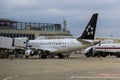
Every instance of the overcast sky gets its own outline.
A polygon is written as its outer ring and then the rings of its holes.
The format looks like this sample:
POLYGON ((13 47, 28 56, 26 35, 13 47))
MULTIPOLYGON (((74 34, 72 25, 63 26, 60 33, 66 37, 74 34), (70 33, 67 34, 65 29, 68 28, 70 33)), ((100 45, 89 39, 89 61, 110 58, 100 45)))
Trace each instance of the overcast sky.
POLYGON ((0 18, 7 18, 23 22, 30 22, 49 23, 58 23, 62 24, 63 22, 63 18, 64 16, 67 21, 67 29, 71 31, 71 35, 72 34, 76 36, 82 33, 87 24, 93 13, 99 13, 99 17, 97 27, 96 36, 108 37, 112 37, 110 36, 113 35, 113 37, 117 37, 120 38, 120 0, 0 0, 0 18))

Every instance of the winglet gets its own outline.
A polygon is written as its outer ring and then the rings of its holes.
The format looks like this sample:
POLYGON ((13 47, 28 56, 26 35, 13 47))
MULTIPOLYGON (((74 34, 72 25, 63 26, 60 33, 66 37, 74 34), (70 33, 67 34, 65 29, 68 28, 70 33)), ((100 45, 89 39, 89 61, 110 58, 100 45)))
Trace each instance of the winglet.
POLYGON ((97 13, 93 14, 93 15, 90 20, 85 29, 81 36, 76 39, 85 39, 94 40, 94 39, 96 28, 97 23, 98 13, 97 13))

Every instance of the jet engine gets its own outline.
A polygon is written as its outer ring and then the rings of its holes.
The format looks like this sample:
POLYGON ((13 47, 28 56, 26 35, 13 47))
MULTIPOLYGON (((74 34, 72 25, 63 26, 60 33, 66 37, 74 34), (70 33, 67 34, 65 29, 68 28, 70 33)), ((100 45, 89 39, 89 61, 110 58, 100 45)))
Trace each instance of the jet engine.
POLYGON ((26 50, 25 53, 25 57, 28 58, 30 57, 28 56, 34 56, 34 52, 31 50, 26 50))

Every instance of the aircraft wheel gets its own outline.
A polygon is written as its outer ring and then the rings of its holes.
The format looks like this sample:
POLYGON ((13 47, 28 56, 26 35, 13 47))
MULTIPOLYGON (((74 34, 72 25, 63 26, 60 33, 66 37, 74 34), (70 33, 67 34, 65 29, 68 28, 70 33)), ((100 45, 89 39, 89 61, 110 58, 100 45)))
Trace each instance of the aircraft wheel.
POLYGON ((29 59, 28 58, 30 57, 26 55, 25 54, 25 58, 29 59))
POLYGON ((55 58, 55 55, 51 54, 47 56, 49 57, 47 58, 55 58))
POLYGON ((92 55, 92 57, 96 57, 98 55, 96 53, 92 55))
POLYGON ((48 56, 44 54, 40 57, 43 59, 46 59, 47 57, 48 56))
POLYGON ((107 55, 107 53, 103 52, 99 52, 98 56, 99 54, 99 58, 101 56, 102 57, 106 57, 107 55))
POLYGON ((65 58, 65 56, 61 54, 58 54, 58 57, 61 58, 65 58))
POLYGON ((108 55, 106 53, 101 55, 102 57, 106 57, 108 55))
POLYGON ((84 55, 87 57, 91 57, 91 54, 89 52, 84 55))
POLYGON ((116 57, 120 57, 120 54, 116 54, 116 57))
POLYGON ((69 58, 69 55, 65 55, 66 58, 69 58))

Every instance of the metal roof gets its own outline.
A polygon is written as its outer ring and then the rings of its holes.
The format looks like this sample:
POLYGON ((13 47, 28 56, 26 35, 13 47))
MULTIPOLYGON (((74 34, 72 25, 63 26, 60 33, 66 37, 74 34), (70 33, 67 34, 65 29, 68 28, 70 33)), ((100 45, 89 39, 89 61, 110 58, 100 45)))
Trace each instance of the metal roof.
POLYGON ((17 23, 17 21, 9 19, 4 18, 0 18, 0 22, 8 22, 17 23))

